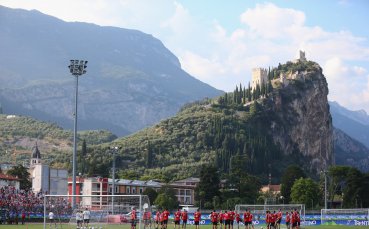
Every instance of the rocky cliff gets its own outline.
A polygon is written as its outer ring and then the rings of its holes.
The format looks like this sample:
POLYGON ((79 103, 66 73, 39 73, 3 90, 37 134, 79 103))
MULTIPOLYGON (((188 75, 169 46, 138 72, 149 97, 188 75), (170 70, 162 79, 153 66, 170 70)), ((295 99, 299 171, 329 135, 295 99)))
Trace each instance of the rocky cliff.
POLYGON ((279 74, 284 72, 287 76, 284 84, 279 84, 273 92, 272 98, 272 109, 278 118, 271 123, 271 130, 275 143, 279 144, 283 152, 288 155, 298 153, 305 157, 310 159, 307 163, 310 170, 314 170, 318 172, 330 165, 334 164, 333 141, 333 131, 332 120, 327 99, 328 91, 328 86, 320 66, 314 62, 296 63, 287 62, 285 65, 280 66, 279 74))
POLYGON ((158 178, 175 179, 198 175, 199 169, 204 164, 215 164, 221 173, 229 173, 236 169, 242 169, 260 177, 267 183, 269 172, 276 183, 287 165, 297 164, 310 174, 316 174, 334 163, 333 142, 333 128, 327 98, 328 90, 326 80, 319 65, 313 62, 302 62, 296 63, 288 62, 272 70, 275 76, 267 86, 257 87, 256 90, 246 89, 241 86, 232 93, 228 93, 213 100, 207 100, 184 107, 176 116, 165 120, 152 127, 139 132, 126 138, 118 139, 115 144, 122 146, 120 157, 127 159, 118 166, 125 170, 158 178), (286 75, 286 79, 281 80, 277 77, 282 73, 286 75))

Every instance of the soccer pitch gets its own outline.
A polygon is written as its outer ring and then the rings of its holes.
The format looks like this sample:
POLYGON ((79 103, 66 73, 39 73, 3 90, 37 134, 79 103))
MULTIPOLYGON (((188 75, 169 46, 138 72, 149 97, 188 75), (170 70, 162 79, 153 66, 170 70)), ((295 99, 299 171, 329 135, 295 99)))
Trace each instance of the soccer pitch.
MULTIPOLYGON (((0 228, 3 229, 43 229, 43 224, 35 224, 31 223, 33 224, 17 225, 0 225, 0 228)), ((300 228, 319 229, 344 229, 361 228, 364 226, 346 226, 336 225, 326 226, 321 225, 317 226, 305 226, 300 228)), ((128 224, 111 224, 109 225, 104 225, 103 224, 102 229, 130 229, 130 225, 128 224)), ((57 229, 76 229, 76 226, 71 224, 58 224, 57 229)), ((212 225, 200 225, 200 229, 212 229, 212 225)), ((254 229, 262 229, 260 228, 266 229, 265 225, 259 225, 254 227, 256 228, 254 229)), ((189 225, 188 224, 187 229, 195 229, 195 225, 189 225)), ((55 229, 54 225, 50 228, 50 227, 51 226, 47 225, 46 229, 55 229)), ((168 229, 174 229, 174 225, 168 225, 168 229)), ((234 227, 234 229, 244 229, 244 227, 234 227)), ((281 225, 281 229, 287 228, 283 225, 281 225)), ((99 229, 99 227, 94 227, 95 229, 99 229)), ((152 229, 156 229, 153 226, 152 229)), ((139 229, 138 225, 136 228, 139 229)), ((90 225, 93 226, 95 225, 90 225)))

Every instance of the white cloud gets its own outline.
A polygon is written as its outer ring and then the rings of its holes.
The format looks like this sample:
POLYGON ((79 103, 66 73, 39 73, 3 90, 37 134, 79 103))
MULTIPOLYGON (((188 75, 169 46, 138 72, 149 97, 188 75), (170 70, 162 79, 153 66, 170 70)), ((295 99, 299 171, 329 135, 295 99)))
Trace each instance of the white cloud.
POLYGON ((305 16, 303 12, 297 11, 293 9, 280 8, 270 2, 265 4, 257 4, 255 8, 251 9, 247 9, 241 16, 241 22, 247 25, 250 29, 255 34, 264 38, 283 38, 285 32, 296 27, 300 27, 304 24, 305 20, 305 16))
POLYGON ((96 0, 83 1, 65 0, 46 1, 40 0, 2 0, 2 5, 31 9, 36 8, 45 13, 50 14, 68 21, 83 21, 135 29, 151 34, 163 41, 164 45, 178 56, 184 69, 197 78, 211 85, 223 90, 232 91, 238 83, 247 84, 251 76, 251 69, 258 66, 263 67, 274 66, 297 57, 299 49, 305 50, 308 59, 316 61, 322 65, 329 84, 330 93, 329 97, 353 109, 365 107, 369 113, 369 87, 368 83, 369 55, 369 46, 367 38, 359 37, 346 30, 338 31, 328 31, 318 25, 314 26, 306 25, 306 16, 304 12, 290 8, 283 8, 271 3, 258 4, 254 7, 245 10, 239 17, 238 26, 232 30, 222 24, 217 18, 205 19, 200 15, 195 15, 178 1, 172 0, 116 0, 112 1, 96 0))
POLYGON ((323 64, 324 73, 327 79, 329 88, 330 88, 329 99, 334 101, 338 101, 341 105, 355 110, 360 109, 364 109, 369 110, 369 75, 366 74, 367 70, 363 67, 357 66, 352 66, 348 65, 339 58, 335 57, 336 58, 329 59, 323 64))

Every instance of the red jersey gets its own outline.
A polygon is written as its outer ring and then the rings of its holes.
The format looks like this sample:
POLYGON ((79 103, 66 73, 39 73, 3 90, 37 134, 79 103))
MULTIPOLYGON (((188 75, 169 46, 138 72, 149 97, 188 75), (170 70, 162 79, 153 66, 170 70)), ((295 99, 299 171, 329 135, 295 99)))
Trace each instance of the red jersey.
POLYGON ((275 223, 276 219, 277 219, 277 215, 272 213, 270 213, 270 221, 271 223, 275 223))
POLYGON ((144 212, 143 219, 146 220, 150 219, 151 217, 151 216, 150 212, 144 212))
POLYGON ((160 215, 160 222, 163 222, 164 220, 164 213, 163 211, 160 215))
POLYGON ((270 223, 270 214, 268 212, 266 215, 266 223, 270 223))
POLYGON ((296 222, 300 222, 300 215, 298 214, 296 214, 296 222))
POLYGON ((135 220, 136 218, 136 212, 137 211, 133 210, 131 212, 131 220, 135 220))
POLYGON ((156 221, 160 221, 160 213, 158 210, 156 213, 155 219, 156 221))
POLYGON ((225 212, 223 215, 223 220, 229 220, 229 213, 225 212))
POLYGON ((219 213, 218 215, 219 221, 223 221, 223 216, 224 214, 223 213, 219 213))
POLYGON ((292 224, 296 222, 295 213, 292 213, 291 216, 290 221, 292 224))
POLYGON ((169 214, 170 214, 166 209, 163 213, 163 217, 164 219, 162 220, 168 220, 169 214))
POLYGON ((229 214, 229 219, 230 221, 234 221, 235 213, 236 212, 230 211, 229 214))
POLYGON ((243 218, 244 216, 244 222, 249 222, 249 215, 251 215, 247 212, 245 212, 243 218))
POLYGON ((214 222, 218 222, 218 213, 214 212, 212 212, 210 216, 211 218, 211 222, 216 223, 214 222))
POLYGON ((197 212, 194 213, 194 220, 195 222, 199 222, 201 218, 201 213, 197 211, 197 212))
POLYGON ((175 212, 174 216, 174 220, 176 221, 180 221, 181 213, 182 212, 179 211, 175 212))
POLYGON ((290 214, 288 212, 286 215, 286 222, 290 222, 290 214))
POLYGON ((252 222, 253 216, 253 214, 251 212, 249 218, 250 219, 249 222, 252 222))
POLYGON ((277 220, 282 219, 282 212, 280 210, 277 214, 277 220))
POLYGON ((241 220, 240 214, 237 213, 236 216, 236 222, 240 222, 241 220))
POLYGON ((181 215, 182 220, 187 220, 188 218, 188 213, 185 211, 183 211, 181 215))

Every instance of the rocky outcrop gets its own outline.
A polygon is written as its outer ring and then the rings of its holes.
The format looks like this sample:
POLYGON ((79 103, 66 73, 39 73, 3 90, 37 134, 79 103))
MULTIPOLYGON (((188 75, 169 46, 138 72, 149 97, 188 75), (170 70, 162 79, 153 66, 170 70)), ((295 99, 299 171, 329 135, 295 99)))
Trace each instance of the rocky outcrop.
MULTIPOLYGON (((294 74, 296 79, 290 79, 287 84, 281 86, 273 91, 272 99, 273 103, 272 107, 277 117, 272 123, 271 130, 275 143, 279 145, 284 153, 288 155, 299 153, 304 160, 307 159, 305 166, 311 171, 316 173, 326 168, 330 165, 334 164, 333 141, 333 132, 332 119, 330 114, 328 100, 327 101, 328 89, 326 80, 319 65, 313 62, 299 63, 303 65, 303 69, 294 74)), ((295 64, 287 63, 287 70, 291 72, 295 64)))

